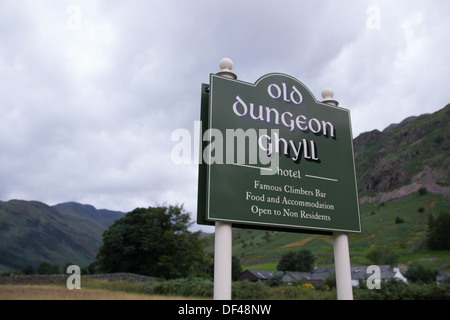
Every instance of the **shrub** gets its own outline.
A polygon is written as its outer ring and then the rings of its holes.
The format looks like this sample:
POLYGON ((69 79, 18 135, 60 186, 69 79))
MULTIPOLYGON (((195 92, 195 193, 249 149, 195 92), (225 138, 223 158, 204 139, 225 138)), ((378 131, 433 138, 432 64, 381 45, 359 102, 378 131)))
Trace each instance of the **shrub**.
POLYGON ((298 284, 299 285, 282 286, 274 288, 269 288, 269 295, 268 299, 277 300, 337 300, 336 290, 328 287, 322 289, 324 290, 319 290, 309 283, 306 283, 302 285, 298 284))
POLYGON ((440 136, 435 137, 433 140, 433 142, 437 144, 441 144, 441 143, 444 139, 443 137, 439 135, 440 136))
POLYGON ((29 275, 34 274, 35 271, 33 266, 32 265, 28 265, 24 267, 22 271, 24 273, 22 274, 29 275))
POLYGON ((428 247, 434 250, 450 250, 450 234, 448 231, 450 227, 450 214, 448 213, 441 212, 435 220, 431 214, 429 217, 428 226, 427 243, 428 247))
POLYGON ((359 289, 354 290, 354 298, 357 300, 428 300, 446 300, 450 299, 450 285, 438 285, 435 283, 426 285, 422 284, 406 284, 401 281, 393 280, 386 282, 382 282, 381 289, 375 290, 366 289, 364 285, 359 289))
POLYGON ((405 277, 410 281, 414 282, 415 283, 428 283, 426 284, 435 283, 436 281, 436 277, 438 273, 438 271, 434 269, 428 268, 420 264, 416 264, 409 267, 406 273, 405 272, 405 277))
POLYGON ((253 282, 246 280, 240 281, 233 282, 232 287, 232 299, 243 300, 250 300, 267 299, 269 291, 268 290, 269 288, 264 284, 260 282, 253 282))
POLYGON ((57 274, 61 273, 61 270, 58 264, 52 264, 48 262, 41 262, 38 267, 37 269, 37 273, 40 274, 57 274))
POLYGON ((267 285, 270 287, 276 287, 280 286, 284 284, 282 280, 282 279, 284 275, 283 273, 278 273, 280 274, 276 274, 271 277, 266 281, 266 285, 267 285))
POLYGON ((324 289, 326 287, 332 289, 332 288, 336 288, 336 277, 335 273, 333 273, 327 277, 324 282, 323 285, 324 289))
POLYGON ((293 252, 288 252, 284 254, 281 258, 277 267, 277 271, 291 271, 312 272, 315 259, 314 255, 309 250, 305 249, 300 249, 297 253, 293 252))
POLYGON ((146 286, 142 286, 142 291, 146 293, 150 293, 151 292, 156 294, 171 295, 178 295, 188 297, 188 296, 209 297, 213 297, 213 282, 209 280, 201 278, 182 278, 178 279, 174 279, 170 280, 151 283, 146 286))
POLYGON ((404 222, 405 221, 401 218, 397 216, 395 220, 395 224, 400 224, 404 222))

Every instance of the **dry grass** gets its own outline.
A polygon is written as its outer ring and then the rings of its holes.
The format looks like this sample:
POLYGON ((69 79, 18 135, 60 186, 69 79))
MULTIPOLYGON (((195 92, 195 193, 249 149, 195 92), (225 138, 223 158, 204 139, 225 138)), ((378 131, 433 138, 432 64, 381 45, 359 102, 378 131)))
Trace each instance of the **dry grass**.
POLYGON ((184 297, 153 295, 129 293, 99 289, 85 288, 70 290, 64 286, 50 285, 0 285, 0 300, 182 300, 187 299, 184 297))

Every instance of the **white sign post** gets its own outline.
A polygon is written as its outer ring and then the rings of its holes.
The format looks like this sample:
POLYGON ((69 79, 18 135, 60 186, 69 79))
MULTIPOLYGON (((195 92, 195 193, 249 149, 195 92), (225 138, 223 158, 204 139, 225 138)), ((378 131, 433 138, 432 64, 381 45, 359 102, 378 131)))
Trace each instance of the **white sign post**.
POLYGON ((353 294, 351 280, 351 271, 349 249, 348 238, 347 234, 343 233, 334 232, 333 235, 334 239, 333 244, 334 248, 335 266, 337 293, 338 300, 353 300, 353 294))
MULTIPOLYGON (((333 232, 333 241, 335 264, 335 269, 337 292, 338 300, 353 300, 353 294, 351 280, 351 270, 348 237, 346 233, 337 232, 333 232)), ((338 101, 333 99, 334 93, 330 88, 327 88, 322 91, 323 102, 329 104, 333 106, 338 106, 338 101)))
MULTIPOLYGON (((231 300, 232 280, 232 224, 229 223, 215 222, 215 238, 214 261, 214 300, 231 300)), ((225 58, 220 61, 219 66, 221 70, 218 74, 219 75, 233 79, 237 79, 237 76, 231 72, 233 65, 231 59, 225 58)))
POLYGON ((227 223, 215 222, 215 239, 214 262, 214 300, 231 300, 232 272, 232 225, 227 223))

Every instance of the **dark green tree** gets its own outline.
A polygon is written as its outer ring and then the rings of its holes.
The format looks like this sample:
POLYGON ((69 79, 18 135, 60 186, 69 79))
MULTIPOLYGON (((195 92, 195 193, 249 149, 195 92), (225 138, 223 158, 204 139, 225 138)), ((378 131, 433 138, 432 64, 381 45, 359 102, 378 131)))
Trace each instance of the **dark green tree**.
POLYGON ((280 271, 295 271, 295 257, 296 253, 294 251, 290 251, 282 255, 277 266, 277 270, 280 271))
POLYGON ((61 273, 61 269, 59 265, 55 264, 52 264, 48 262, 41 262, 38 266, 37 270, 37 274, 57 274, 61 273))
POLYGON ((282 256, 277 266, 277 270, 282 271, 292 271, 307 272, 311 272, 314 266, 315 258, 310 250, 302 249, 297 252, 288 252, 282 256))
POLYGON ((200 232, 191 232, 187 229, 191 224, 189 215, 182 207, 174 206, 162 207, 137 208, 122 218, 113 223, 103 235, 103 244, 97 256, 100 270, 104 272, 127 272, 165 278, 174 278, 199 275, 203 272, 205 259, 202 242, 199 238, 200 232))
POLYGON ((427 244, 430 249, 435 250, 450 250, 450 232, 449 234, 450 226, 450 213, 443 213, 442 211, 436 219, 430 213, 428 224, 427 244))
POLYGON ((33 266, 32 265, 28 265, 24 267, 22 271, 25 275, 29 275, 34 274, 35 270, 33 266))
MULTIPOLYGON (((242 266, 240 262, 240 259, 235 256, 232 256, 232 281, 236 281, 238 277, 242 274, 243 271, 242 266)), ((211 278, 214 278, 214 255, 210 255, 208 261, 209 259, 209 262, 205 271, 211 278)))
POLYGON ((236 281, 238 277, 242 274, 243 270, 239 259, 235 256, 233 256, 232 259, 232 280, 235 281, 236 281))
POLYGON ((435 282, 436 281, 436 277, 438 273, 438 270, 426 267, 420 264, 412 264, 408 269, 404 276, 410 281, 416 283, 426 283, 430 284, 435 282))
POLYGON ((62 269, 63 273, 66 273, 67 272, 67 268, 71 265, 75 265, 76 264, 70 261, 68 262, 67 262, 63 265, 62 269))
POLYGON ((284 275, 283 273, 277 273, 279 274, 274 274, 273 276, 268 279, 267 278, 266 284, 270 287, 276 287, 281 286, 284 284, 282 280, 284 275))

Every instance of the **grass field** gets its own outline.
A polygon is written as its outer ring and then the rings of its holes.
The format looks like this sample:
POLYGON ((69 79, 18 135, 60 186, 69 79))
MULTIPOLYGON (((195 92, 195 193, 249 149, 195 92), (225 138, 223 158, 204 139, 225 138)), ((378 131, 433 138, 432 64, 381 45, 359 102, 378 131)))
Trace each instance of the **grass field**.
POLYGON ((70 290, 64 286, 56 285, 0 285, 0 300, 184 300, 188 298, 177 296, 173 296, 153 295, 132 293, 99 289, 85 288, 70 290))

